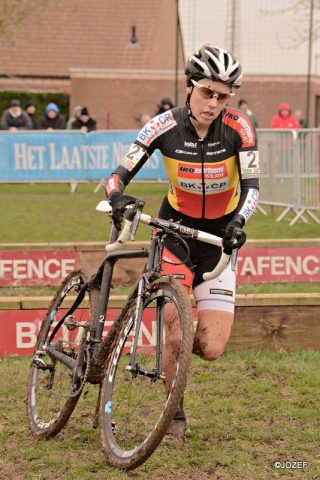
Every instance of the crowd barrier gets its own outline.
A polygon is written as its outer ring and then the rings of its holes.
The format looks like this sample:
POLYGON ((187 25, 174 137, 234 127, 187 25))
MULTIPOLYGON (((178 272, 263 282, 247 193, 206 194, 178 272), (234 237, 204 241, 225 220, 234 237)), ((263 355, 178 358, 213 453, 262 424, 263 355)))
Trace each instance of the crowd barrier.
MULTIPOLYGON (((68 181, 67 182, 100 180, 110 174, 117 166, 138 134, 136 131, 99 131, 87 133, 76 131, 64 131, 50 132, 45 131, 27 132, 0 132, 0 181, 7 182, 68 181)), ((166 176, 160 152, 155 152, 149 159, 137 175, 137 179, 144 180, 163 180, 166 176)))
MULTIPOLYGON (((44 131, 28 132, 0 132, 0 181, 7 182, 68 181, 71 185, 80 181, 102 181, 116 168, 137 135, 137 131, 99 131, 87 133, 66 130, 51 132, 44 131)), ((284 208, 279 221, 292 209, 296 215, 290 224, 294 224, 299 219, 307 222, 306 214, 319 224, 320 221, 313 212, 320 209, 320 129, 285 130, 265 129, 258 129, 257 133, 260 153, 261 173, 261 186, 260 205, 276 205, 284 208)), ((160 152, 156 151, 137 174, 136 180, 159 180, 163 181, 167 178, 160 152)))
POLYGON ((291 210, 295 214, 289 225, 293 225, 300 219, 307 223, 306 215, 316 222, 320 223, 314 211, 320 210, 320 129, 314 129, 283 129, 279 130, 271 129, 258 129, 258 137, 261 166, 261 185, 260 204, 273 205, 285 208, 278 218, 280 222, 291 210))

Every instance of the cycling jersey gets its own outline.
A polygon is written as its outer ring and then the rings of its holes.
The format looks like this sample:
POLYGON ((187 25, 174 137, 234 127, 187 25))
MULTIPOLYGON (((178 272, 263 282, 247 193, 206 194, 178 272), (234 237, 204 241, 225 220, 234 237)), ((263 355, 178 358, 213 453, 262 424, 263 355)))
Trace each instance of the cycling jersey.
POLYGON ((170 185, 168 200, 172 208, 177 211, 196 219, 217 219, 232 213, 242 215, 245 221, 250 217, 256 206, 258 194, 259 159, 255 130, 248 116, 242 111, 228 107, 224 109, 211 125, 205 138, 200 139, 191 121, 186 107, 177 107, 153 118, 142 129, 121 163, 106 183, 108 196, 117 190, 121 192, 157 148, 161 151, 170 185))

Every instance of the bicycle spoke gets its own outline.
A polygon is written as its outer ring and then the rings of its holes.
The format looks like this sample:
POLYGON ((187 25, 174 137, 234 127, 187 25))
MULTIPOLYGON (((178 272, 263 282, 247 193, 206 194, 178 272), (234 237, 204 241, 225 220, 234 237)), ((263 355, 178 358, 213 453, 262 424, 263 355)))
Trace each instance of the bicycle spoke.
POLYGON ((68 420, 74 408, 81 393, 81 385, 74 377, 73 371, 74 367, 85 359, 85 352, 86 329, 82 325, 88 324, 89 312, 89 300, 87 295, 75 311, 57 329, 56 327, 64 317, 73 303, 83 281, 82 274, 75 272, 68 276, 59 289, 48 311, 40 331, 35 354, 31 366, 27 399, 29 423, 33 434, 38 436, 51 437, 58 433, 68 420), (55 335, 48 348, 48 341, 55 328, 55 335))
POLYGON ((120 325, 114 325, 119 329, 118 341, 110 358, 103 384, 101 407, 102 441, 107 458, 112 465, 122 468, 134 468, 143 462, 161 440, 177 408, 183 392, 186 380, 186 374, 191 356, 193 331, 191 306, 188 298, 180 285, 159 280, 150 289, 150 294, 145 297, 140 331, 135 333, 138 337, 138 347, 135 356, 132 360, 132 345, 134 341, 133 326, 130 322, 130 312, 119 321, 120 325), (174 365, 168 368, 168 359, 165 359, 165 353, 172 343, 176 347, 174 365), (130 359, 134 362, 129 365, 130 359))

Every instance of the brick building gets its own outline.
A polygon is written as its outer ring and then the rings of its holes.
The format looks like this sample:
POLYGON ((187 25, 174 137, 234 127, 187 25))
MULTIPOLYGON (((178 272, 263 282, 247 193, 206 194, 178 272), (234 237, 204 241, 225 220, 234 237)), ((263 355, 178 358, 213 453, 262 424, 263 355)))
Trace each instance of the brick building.
MULTIPOLYGON (((138 128, 137 118, 144 113, 154 114, 162 96, 168 96, 174 100, 176 88, 176 0, 147 1, 143 0, 127 1, 107 0, 57 0, 44 2, 44 6, 31 13, 21 22, 7 29, 6 35, 1 37, 0 48, 1 68, 0 89, 21 91, 26 90, 65 92, 70 94, 70 112, 78 105, 85 105, 98 122, 98 128, 125 129, 138 128)), ((179 44, 179 66, 182 70, 184 62, 181 38, 179 44)), ((181 95, 178 101, 183 101, 183 76, 181 71, 180 87, 181 95)))
MULTIPOLYGON (((183 28, 179 36, 178 56, 176 56, 176 0, 82 0, 43 0, 43 6, 32 12, 19 23, 8 27, 5 35, 1 35, 0 48, 1 69, 0 76, 0 89, 7 90, 50 92, 64 92, 70 94, 70 112, 78 105, 86 105, 98 122, 98 128, 130 129, 139 127, 139 117, 145 113, 154 114, 161 97, 168 96, 174 100, 178 84, 178 104, 184 104, 184 46, 188 39, 183 28)), ((243 38, 239 57, 245 68, 244 85, 232 101, 235 106, 240 97, 248 99, 258 118, 260 127, 268 127, 278 104, 286 100, 294 108, 306 104, 307 80, 306 75, 294 74, 267 73, 269 66, 266 62, 264 73, 253 73, 246 65, 247 52, 256 55, 253 62, 256 66, 261 50, 245 47, 243 38)), ((312 75, 310 82, 310 126, 320 126, 320 75, 312 75)), ((223 42, 218 35, 218 26, 207 41, 227 46, 229 41, 223 42)), ((197 10, 196 23, 201 31, 201 12, 197 10)), ((212 12, 206 11, 202 13, 209 18, 212 12)), ((180 10, 188 0, 180 1, 180 10)))

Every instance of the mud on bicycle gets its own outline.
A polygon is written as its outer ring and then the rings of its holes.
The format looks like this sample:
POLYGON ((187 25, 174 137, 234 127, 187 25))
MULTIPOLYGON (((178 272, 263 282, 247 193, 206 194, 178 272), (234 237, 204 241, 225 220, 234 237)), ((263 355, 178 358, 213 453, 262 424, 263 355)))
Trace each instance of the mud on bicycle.
MULTIPOLYGON (((144 202, 138 199, 134 207, 126 207, 124 228, 121 233, 112 225, 110 241, 106 248, 107 254, 97 272, 88 278, 80 269, 68 275, 59 288, 50 305, 40 328, 30 370, 27 400, 28 419, 31 431, 37 437, 52 438, 64 427, 71 415, 87 382, 99 385, 99 394, 94 419, 94 427, 100 426, 102 446, 108 462, 115 467, 127 470, 141 465, 152 453, 160 443, 178 407, 184 392, 192 353, 193 339, 193 316, 190 300, 185 290, 172 275, 162 275, 161 266, 165 237, 172 236, 184 245, 188 256, 188 246, 184 239, 191 238, 222 247, 222 238, 170 221, 164 220, 142 213, 144 202), (108 307, 114 265, 120 259, 146 258, 145 268, 133 286, 119 314, 107 334, 103 336, 104 326, 111 316, 108 307), (139 223, 149 224, 154 230, 149 248, 122 248, 129 239, 134 240, 139 223), (170 342, 178 343, 176 363, 173 367, 166 365, 166 350, 170 342), (152 329, 152 345, 144 343, 145 325, 152 329)), ((219 263, 213 271, 204 274, 205 279, 215 278, 224 270, 231 257, 222 252, 219 263)), ((107 201, 103 201, 97 206, 97 210, 111 215, 112 209, 107 201)))

